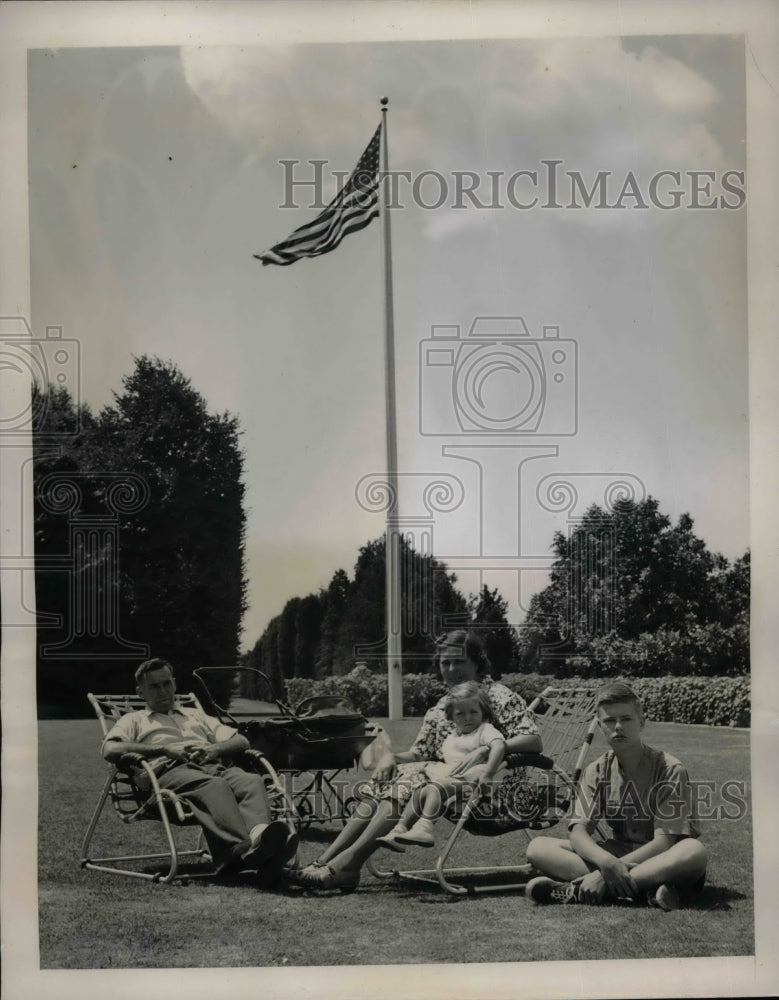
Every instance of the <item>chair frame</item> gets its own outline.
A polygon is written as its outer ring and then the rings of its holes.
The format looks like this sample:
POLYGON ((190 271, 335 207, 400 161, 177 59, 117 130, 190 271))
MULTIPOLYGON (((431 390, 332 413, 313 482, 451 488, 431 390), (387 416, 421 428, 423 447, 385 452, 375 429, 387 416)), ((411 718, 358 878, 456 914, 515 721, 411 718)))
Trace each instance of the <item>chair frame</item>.
MULTIPOLYGON (((597 728, 594 687, 565 688, 553 686, 545 689, 528 707, 535 713, 546 706, 546 713, 538 718, 545 754, 511 754, 512 765, 536 767, 554 776, 569 793, 572 802, 578 788, 585 761, 597 728)), ((530 863, 476 867, 448 867, 447 862, 470 817, 485 797, 476 789, 470 796, 455 822, 453 829, 440 852, 434 867, 426 869, 381 869, 371 857, 367 863, 367 870, 381 881, 407 881, 440 888, 454 897, 524 889, 529 879, 538 873, 530 863), (484 876, 514 873, 517 879, 507 883, 465 885, 458 879, 462 876, 484 876)), ((521 831, 529 841, 532 834, 556 826, 561 817, 548 814, 544 817, 511 827, 506 833, 521 831)), ((456 803, 453 797, 447 803, 447 812, 456 803)))
MULTIPOLYGON (((195 849, 181 849, 174 828, 199 825, 185 801, 173 791, 160 787, 156 774, 146 759, 138 754, 126 753, 115 763, 108 763, 109 770, 89 822, 82 844, 80 865, 82 869, 94 870, 168 884, 176 880, 185 881, 215 877, 217 873, 212 868, 203 872, 178 872, 182 861, 212 862, 210 854, 205 845, 202 829, 195 849), (109 801, 123 824, 129 825, 142 820, 154 820, 161 823, 166 851, 148 854, 131 854, 97 857, 90 855, 90 847, 102 815, 109 801), (155 873, 136 870, 125 865, 163 861, 163 870, 155 873), (143 771, 149 783, 148 792, 139 788, 132 771, 139 768, 143 771)), ((298 818, 296 809, 275 769, 263 754, 256 750, 246 750, 235 762, 259 774, 265 781, 271 806, 278 818, 283 819, 291 833, 297 832, 298 818)), ((105 738, 115 722, 125 714, 145 707, 145 702, 137 695, 109 695, 88 693, 87 697, 95 712, 105 738)), ((203 709, 194 693, 175 696, 178 707, 203 709)))

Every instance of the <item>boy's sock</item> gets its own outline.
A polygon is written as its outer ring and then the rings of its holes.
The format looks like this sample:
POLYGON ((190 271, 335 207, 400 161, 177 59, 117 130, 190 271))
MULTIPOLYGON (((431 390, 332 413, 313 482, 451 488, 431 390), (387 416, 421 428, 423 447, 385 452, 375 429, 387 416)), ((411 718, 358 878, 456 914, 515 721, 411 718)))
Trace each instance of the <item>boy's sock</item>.
POLYGON ((654 890, 647 891, 647 901, 650 907, 656 908, 666 911, 672 911, 678 909, 680 905, 680 895, 677 889, 672 885, 663 883, 654 890))

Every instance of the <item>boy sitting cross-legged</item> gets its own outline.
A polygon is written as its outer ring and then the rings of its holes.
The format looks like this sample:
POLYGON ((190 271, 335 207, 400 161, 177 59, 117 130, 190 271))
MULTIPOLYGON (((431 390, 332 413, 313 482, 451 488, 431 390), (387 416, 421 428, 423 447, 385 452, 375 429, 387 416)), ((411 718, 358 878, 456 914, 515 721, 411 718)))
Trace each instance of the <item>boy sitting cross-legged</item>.
POLYGON ((686 770, 677 758, 644 744, 641 737, 644 721, 640 700, 627 684, 615 682, 600 688, 596 700, 597 719, 610 749, 586 767, 569 822, 569 841, 542 836, 531 841, 527 853, 528 860, 545 875, 529 881, 525 895, 535 902, 573 902, 599 904, 622 898, 638 899, 645 896, 650 904, 665 910, 676 909, 684 896, 694 896, 703 886, 708 854, 701 843, 692 813, 691 791, 686 770), (612 838, 599 843, 591 836, 599 820, 609 825, 612 838))

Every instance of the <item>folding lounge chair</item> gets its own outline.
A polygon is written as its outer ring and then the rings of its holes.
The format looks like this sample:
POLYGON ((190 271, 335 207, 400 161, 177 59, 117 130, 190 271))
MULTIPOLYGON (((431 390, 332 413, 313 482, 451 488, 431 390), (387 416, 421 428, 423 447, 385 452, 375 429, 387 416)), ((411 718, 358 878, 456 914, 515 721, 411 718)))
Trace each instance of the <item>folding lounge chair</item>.
MULTIPOLYGON (((213 877, 215 873, 210 863, 211 859, 201 830, 195 847, 183 849, 176 836, 176 827, 199 827, 185 800, 172 791, 160 787, 153 769, 139 755, 127 753, 115 764, 108 764, 108 772, 82 844, 80 867, 170 884, 175 879, 213 877), (130 826, 142 820, 153 820, 160 824, 165 847, 164 851, 97 857, 90 855, 90 848, 104 810, 109 802, 123 824, 130 826), (139 767, 146 773, 150 787, 148 792, 139 788, 132 772, 139 767), (181 861, 189 863, 186 873, 178 872, 181 861), (210 862, 196 866, 199 870, 188 870, 192 862, 210 862), (150 865, 163 870, 148 871, 150 865)), ((257 750, 248 750, 235 762, 247 770, 257 771, 265 782, 273 817, 285 821, 291 833, 296 831, 296 810, 285 792, 277 773, 265 756, 257 750)), ((89 693, 88 698, 96 714, 104 738, 121 715, 144 708, 144 700, 136 695, 96 695, 89 693)), ((180 707, 203 708, 196 696, 190 693, 176 696, 180 707)))
POLYGON ((455 825, 432 869, 383 869, 377 855, 369 860, 368 869, 376 878, 387 880, 406 880, 436 886, 455 896, 521 889, 536 872, 529 863, 479 867, 448 867, 449 859, 463 832, 491 836, 522 830, 528 842, 534 832, 545 830, 557 824, 569 812, 597 726, 594 689, 549 687, 531 703, 542 738, 544 753, 511 755, 508 760, 509 765, 526 767, 527 783, 515 788, 513 798, 473 792, 464 806, 458 806, 453 798, 447 803, 445 816, 455 825), (496 881, 495 876, 515 876, 512 881, 496 881), (470 877, 467 885, 459 881, 462 876, 470 877))

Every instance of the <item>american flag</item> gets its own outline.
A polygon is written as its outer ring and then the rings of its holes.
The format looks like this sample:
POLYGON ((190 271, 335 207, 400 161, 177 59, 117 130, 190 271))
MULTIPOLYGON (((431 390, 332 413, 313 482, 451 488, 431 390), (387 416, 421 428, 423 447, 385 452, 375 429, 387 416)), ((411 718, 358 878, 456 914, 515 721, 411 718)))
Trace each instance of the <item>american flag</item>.
POLYGON ((347 182, 323 211, 311 222, 298 228, 286 239, 260 254, 252 256, 262 261, 263 265, 274 264, 285 266, 305 257, 315 257, 334 250, 346 235, 364 228, 378 215, 379 153, 381 128, 380 124, 347 182))

